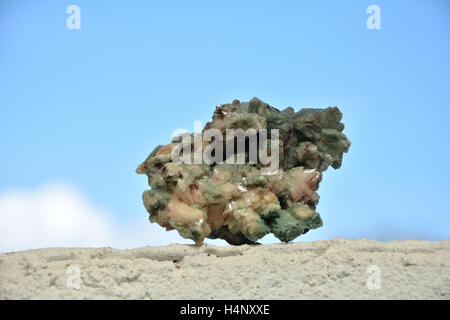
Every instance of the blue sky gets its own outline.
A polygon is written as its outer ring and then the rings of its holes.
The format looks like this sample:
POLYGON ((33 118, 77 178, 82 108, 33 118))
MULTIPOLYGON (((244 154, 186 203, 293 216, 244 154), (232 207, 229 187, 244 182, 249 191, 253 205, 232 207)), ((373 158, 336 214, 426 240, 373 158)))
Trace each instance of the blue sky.
MULTIPOLYGON (((47 184, 70 186, 82 194, 85 202, 103 212, 120 230, 131 225, 146 225, 142 237, 129 245, 140 246, 185 241, 172 231, 162 240, 159 226, 149 224, 140 194, 148 188, 146 177, 134 174, 135 167, 158 145, 167 143, 174 128, 185 128, 192 131, 194 120, 209 121, 216 105, 238 99, 245 102, 255 96, 278 108, 291 106, 295 108, 339 106, 344 115, 345 133, 353 143, 340 170, 327 170, 319 189, 321 200, 318 208, 325 225, 295 241, 309 241, 340 237, 397 240, 408 238, 438 240, 449 238, 450 216, 449 120, 450 113, 450 4, 446 0, 370 1, 220 1, 216 0, 192 1, 15 1, 1 0, 0 8, 0 197, 16 192, 24 194, 36 193, 47 184), (70 30, 66 28, 67 8, 72 3, 81 8, 81 30, 70 30), (368 30, 366 8, 374 3, 381 9, 381 30, 368 30)), ((11 207, 3 206, 3 216, 15 214, 11 207)), ((262 242, 278 242, 274 237, 268 236, 262 242)), ((17 223, 17 237, 21 237, 21 225, 17 223)), ((113 245, 123 243, 119 237, 113 245)))

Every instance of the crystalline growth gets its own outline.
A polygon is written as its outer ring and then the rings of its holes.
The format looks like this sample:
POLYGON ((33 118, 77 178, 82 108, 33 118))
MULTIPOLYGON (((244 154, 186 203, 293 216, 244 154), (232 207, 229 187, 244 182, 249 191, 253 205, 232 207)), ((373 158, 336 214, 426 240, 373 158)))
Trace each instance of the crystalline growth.
POLYGON ((295 113, 291 106, 282 111, 272 107, 254 97, 249 103, 236 100, 232 103, 217 106, 212 119, 200 133, 187 134, 177 137, 169 144, 156 147, 135 172, 146 174, 151 188, 143 193, 143 202, 150 215, 150 221, 155 222, 169 230, 176 229, 182 237, 194 240, 196 244, 201 244, 205 238, 221 238, 232 244, 252 243, 272 232, 280 241, 288 242, 312 229, 322 226, 321 216, 315 210, 320 197, 316 193, 324 171, 330 166, 336 169, 341 166, 343 153, 348 151, 350 142, 343 133, 342 114, 337 107, 322 109, 303 109, 295 113))

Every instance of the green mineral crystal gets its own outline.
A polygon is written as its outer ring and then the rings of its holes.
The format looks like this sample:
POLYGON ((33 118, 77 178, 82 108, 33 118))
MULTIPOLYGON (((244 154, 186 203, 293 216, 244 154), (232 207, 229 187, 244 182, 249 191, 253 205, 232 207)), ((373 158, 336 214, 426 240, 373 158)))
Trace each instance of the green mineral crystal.
POLYGON ((289 107, 281 111, 253 97, 249 103, 236 100, 232 103, 217 106, 212 119, 200 133, 188 134, 175 138, 170 144, 157 146, 137 169, 137 173, 147 175, 151 189, 143 193, 144 206, 150 214, 150 221, 155 222, 169 230, 176 229, 182 237, 194 240, 196 244, 201 244, 205 238, 221 238, 232 244, 252 243, 272 232, 280 241, 288 242, 312 229, 322 226, 321 216, 315 210, 320 197, 316 193, 324 171, 330 166, 336 169, 341 166, 343 153, 348 151, 350 142, 343 133, 342 114, 337 107, 322 109, 303 109, 298 112, 289 107), (268 165, 257 159, 263 149, 278 167, 265 171, 268 165), (229 135, 231 129, 245 133, 240 145, 238 135, 229 135), (208 154, 215 160, 211 163, 205 160, 208 154), (189 151, 180 158, 180 152, 189 151), (266 140, 261 133, 268 133, 266 140), (212 134, 215 139, 208 139, 212 134))

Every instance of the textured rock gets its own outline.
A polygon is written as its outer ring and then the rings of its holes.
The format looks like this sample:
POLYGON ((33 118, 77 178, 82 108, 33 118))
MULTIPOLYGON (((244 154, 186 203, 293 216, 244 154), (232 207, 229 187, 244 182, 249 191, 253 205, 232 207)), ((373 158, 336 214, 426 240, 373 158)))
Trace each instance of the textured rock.
POLYGON ((271 232, 282 241, 288 242, 312 229, 322 226, 321 216, 315 210, 320 197, 316 192, 322 177, 321 173, 330 166, 337 168, 341 167, 343 153, 348 151, 350 142, 343 133, 342 115, 337 107, 322 109, 303 109, 296 113, 291 107, 281 111, 255 98, 248 102, 241 103, 236 100, 231 104, 217 106, 211 122, 207 123, 201 134, 187 135, 180 141, 157 147, 137 169, 137 173, 147 175, 151 189, 143 193, 143 202, 150 215, 150 221, 157 223, 169 230, 176 229, 183 237, 194 240, 196 244, 201 244, 205 238, 221 238, 232 244, 253 243, 271 232), (248 136, 248 142, 239 150, 238 138, 229 135, 228 129, 242 129, 242 133, 263 130, 270 132, 270 139, 260 135, 248 136), (272 165, 257 159, 260 148, 278 164, 280 170, 273 170, 272 165), (210 143, 205 142, 205 135, 212 132, 220 135, 220 139, 215 136, 216 147, 212 153, 210 143), (178 157, 182 148, 190 149, 184 158, 185 163, 172 161, 174 154, 178 157), (196 161, 196 152, 202 155, 210 153, 216 161, 212 163, 204 160, 196 161), (236 147, 228 148, 236 139, 236 147), (240 164, 236 163, 240 155, 243 160, 240 164), (226 162, 233 159, 232 164, 226 162))
POLYGON ((52 248, 0 254, 0 299, 269 299, 450 299, 450 240, 440 242, 418 241, 413 240, 386 242, 359 240, 334 239, 329 241, 306 242, 283 244, 217 247, 210 245, 175 245, 124 250, 105 248, 52 248), (66 286, 73 274, 68 271, 75 266, 80 270, 80 286, 77 290, 66 286), (380 284, 379 289, 369 289, 370 280, 372 268, 379 268, 380 284))

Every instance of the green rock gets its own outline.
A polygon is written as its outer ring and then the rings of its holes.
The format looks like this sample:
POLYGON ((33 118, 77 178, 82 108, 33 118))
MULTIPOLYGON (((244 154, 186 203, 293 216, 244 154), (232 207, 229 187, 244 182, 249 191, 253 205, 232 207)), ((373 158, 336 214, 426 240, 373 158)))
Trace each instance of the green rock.
POLYGON ((145 191, 142 198, 146 209, 150 214, 150 221, 157 223, 168 230, 176 229, 182 237, 191 239, 197 244, 201 244, 205 238, 221 238, 234 245, 253 243, 271 232, 283 242, 289 242, 310 230, 322 226, 322 219, 315 209, 319 199, 317 192, 323 173, 330 165, 337 170, 342 164, 343 153, 349 150, 350 142, 343 133, 342 114, 336 106, 323 109, 303 109, 297 112, 292 107, 288 107, 281 111, 254 97, 250 102, 233 101, 216 107, 211 121, 206 124, 201 134, 189 134, 176 137, 168 145, 158 145, 137 169, 137 173, 147 175, 151 190, 145 191), (182 162, 178 161, 183 153, 187 148, 190 152, 182 162), (264 140, 258 133, 262 129, 266 130, 268 137, 264 140), (265 153, 270 162, 265 164, 260 157, 265 153), (201 157, 200 162, 194 162, 196 151, 201 157), (278 130, 279 140, 270 140, 278 134, 271 129, 278 130), (245 160, 241 163, 227 162, 234 159, 245 160), (240 150, 237 145, 239 141, 245 142, 240 150), (208 162, 204 155, 209 155, 212 160, 208 162), (269 170, 269 166, 277 164, 278 159, 278 166, 269 170), (232 142, 235 148, 226 150, 232 142), (235 134, 228 136, 229 131, 235 134))
POLYGON ((270 225, 272 233, 279 239, 284 242, 288 242, 291 241, 299 236, 304 233, 304 227, 300 224, 298 220, 293 217, 286 211, 284 210, 280 212, 279 217, 275 218, 270 225))

